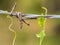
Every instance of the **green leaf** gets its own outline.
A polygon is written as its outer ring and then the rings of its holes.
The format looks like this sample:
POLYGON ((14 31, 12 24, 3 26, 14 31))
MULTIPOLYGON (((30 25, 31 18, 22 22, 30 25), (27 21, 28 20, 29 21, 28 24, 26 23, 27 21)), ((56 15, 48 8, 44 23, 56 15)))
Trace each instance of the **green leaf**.
MULTIPOLYGON (((45 19, 46 18, 42 17, 37 19, 38 21, 38 23, 42 29, 44 27, 45 19)), ((42 13, 41 15, 43 15, 42 13)))

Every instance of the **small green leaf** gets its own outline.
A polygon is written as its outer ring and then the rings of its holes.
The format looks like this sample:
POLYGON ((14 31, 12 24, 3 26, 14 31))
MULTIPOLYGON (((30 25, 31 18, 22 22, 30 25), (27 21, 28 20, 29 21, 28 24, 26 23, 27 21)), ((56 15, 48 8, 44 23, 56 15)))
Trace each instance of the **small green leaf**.
MULTIPOLYGON (((37 19, 38 21, 38 23, 42 29, 44 27, 45 19, 46 18, 42 17, 37 19)), ((42 13, 41 15, 43 15, 42 13)))

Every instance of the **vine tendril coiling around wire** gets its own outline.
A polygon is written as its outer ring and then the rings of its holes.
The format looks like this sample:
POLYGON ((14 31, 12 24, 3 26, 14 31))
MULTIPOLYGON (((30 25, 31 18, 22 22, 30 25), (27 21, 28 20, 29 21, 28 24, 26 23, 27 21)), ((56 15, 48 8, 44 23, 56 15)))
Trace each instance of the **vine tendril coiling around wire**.
MULTIPOLYGON (((45 31, 45 26, 46 18, 42 17, 37 19, 38 21, 39 26, 40 24, 40 30, 41 30, 39 34, 36 34, 37 37, 40 38, 40 45, 42 45, 42 42, 45 36, 46 36, 45 31)), ((45 13, 41 13, 41 15, 45 15, 43 14, 47 15, 47 9, 44 7, 41 8, 45 10, 45 13)))
POLYGON ((13 45, 15 44, 16 36, 16 32, 10 27, 13 25, 13 21, 12 16, 11 18, 8 14, 7 17, 8 18, 11 20, 11 23, 8 28, 9 28, 10 31, 14 33, 14 36, 12 44, 13 45))

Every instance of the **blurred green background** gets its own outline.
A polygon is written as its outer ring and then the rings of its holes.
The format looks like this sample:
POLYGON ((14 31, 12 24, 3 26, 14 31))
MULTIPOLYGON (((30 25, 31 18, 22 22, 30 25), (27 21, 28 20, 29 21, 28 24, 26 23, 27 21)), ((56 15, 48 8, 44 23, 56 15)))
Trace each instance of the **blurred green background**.
MULTIPOLYGON (((41 7, 43 6, 47 8, 48 10, 48 14, 60 14, 60 0, 0 0, 0 10, 11 11, 11 10, 13 6, 15 1, 17 3, 16 7, 14 11, 21 11, 23 13, 37 14, 41 14, 42 11, 43 13, 43 9, 41 7)), ((20 29, 20 26, 19 21, 16 17, 12 17, 13 19, 13 24, 12 29, 16 31, 17 35, 16 33, 17 37, 15 43, 15 45, 39 45, 39 38, 37 38, 35 34, 39 33, 40 29, 39 24, 38 26, 38 21, 33 19, 34 20, 25 20, 31 25, 29 26, 28 26, 24 24, 23 29, 20 29)), ((45 37, 43 42, 42 45, 60 45, 60 19, 47 19, 46 24, 45 28, 46 26, 46 37, 45 37)), ((9 21, 11 20, 6 17, 8 15, 0 15, 0 45, 12 45, 12 41, 14 37, 14 33, 10 31, 9 30, 8 28, 10 23, 12 23, 9 21)))

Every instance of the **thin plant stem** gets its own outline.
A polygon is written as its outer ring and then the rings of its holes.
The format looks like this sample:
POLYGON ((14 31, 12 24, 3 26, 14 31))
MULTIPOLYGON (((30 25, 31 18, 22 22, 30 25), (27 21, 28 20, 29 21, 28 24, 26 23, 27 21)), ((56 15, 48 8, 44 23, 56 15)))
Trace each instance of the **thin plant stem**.
POLYGON ((13 21, 12 16, 11 18, 8 14, 7 17, 8 18, 11 20, 11 24, 9 26, 9 30, 14 33, 14 36, 12 44, 13 45, 15 44, 16 36, 16 32, 10 27, 13 25, 13 21))

